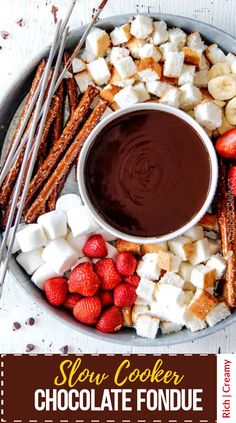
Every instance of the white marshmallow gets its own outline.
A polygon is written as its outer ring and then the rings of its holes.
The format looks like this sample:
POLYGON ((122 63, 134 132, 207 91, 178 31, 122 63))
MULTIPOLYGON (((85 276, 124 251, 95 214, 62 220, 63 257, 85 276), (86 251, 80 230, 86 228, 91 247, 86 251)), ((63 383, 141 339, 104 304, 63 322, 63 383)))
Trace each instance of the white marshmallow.
POLYGON ((151 44, 144 44, 139 50, 139 54, 141 58, 144 58, 151 57, 157 62, 162 58, 161 53, 159 49, 153 45, 151 44))
POLYGON ((192 240, 190 240, 184 236, 181 236, 169 241, 168 242, 168 246, 171 252, 182 259, 184 261, 188 260, 190 257, 193 251, 193 245, 191 241, 192 240))
POLYGON ((156 284, 150 280, 141 277, 141 279, 138 286, 136 290, 137 295, 145 300, 148 304, 153 302, 153 297, 154 291, 156 284))
POLYGON ((34 250, 26 253, 22 252, 16 257, 16 261, 20 264, 29 275, 31 275, 44 263, 42 259, 42 253, 43 249, 41 247, 40 249, 34 250))
POLYGON ((137 68, 135 63, 132 57, 128 56, 115 62, 114 65, 117 71, 122 79, 126 79, 133 76, 136 72, 137 68))
POLYGON ((183 288, 185 282, 180 276, 173 272, 166 272, 164 276, 160 279, 159 283, 162 284, 167 284, 179 287, 179 288, 183 288))
POLYGON ((220 127, 222 124, 222 109, 212 101, 208 101, 197 105, 194 110, 195 112, 195 117, 198 123, 200 123, 200 124, 208 129, 213 130, 220 127))
POLYGON ((163 322, 160 323, 160 327, 163 335, 173 333, 175 333, 181 330, 183 326, 182 324, 175 324, 177 323, 163 321, 163 322))
POLYGON ((125 43, 129 40, 131 36, 130 31, 130 25, 128 22, 127 24, 117 27, 110 33, 110 36, 112 44, 115 46, 125 43))
POLYGON ((209 326, 211 327, 215 325, 227 317, 231 315, 230 309, 228 307, 225 303, 226 302, 221 302, 214 307, 206 317, 206 321, 209 326))
POLYGON ((204 238, 204 232, 202 227, 197 225, 189 229, 183 234, 184 236, 192 241, 196 241, 204 238))
POLYGON ((144 278, 152 280, 158 280, 160 276, 160 268, 158 264, 158 254, 156 253, 148 253, 144 255, 142 259, 139 263, 136 271, 138 275, 142 278, 144 278))
POLYGON ((226 261, 221 254, 217 254, 213 256, 207 261, 207 266, 210 268, 215 270, 216 274, 216 278, 218 279, 222 278, 225 272, 226 268, 226 261))
POLYGON ((116 62, 124 58, 128 57, 130 53, 128 49, 124 47, 113 47, 111 50, 110 62, 114 65, 115 63, 116 62))
POLYGON ((87 49, 92 52, 92 53, 96 58, 104 56, 110 44, 110 39, 108 34, 103 30, 99 28, 93 28, 87 36, 86 41, 86 49, 87 49))
POLYGON ((186 282, 190 282, 192 270, 194 269, 194 266, 188 262, 182 262, 180 265, 179 273, 182 279, 186 282))
POLYGON ((186 45, 186 41, 187 37, 185 32, 179 28, 174 28, 169 30, 169 41, 174 44, 180 49, 181 49, 186 45))
POLYGON ((169 34, 167 29, 167 25, 165 21, 156 21, 158 22, 154 22, 154 31, 152 35, 152 38, 154 45, 159 45, 166 42, 169 38, 169 34))
POLYGON ((72 67, 73 73, 77 73, 81 72, 86 69, 86 65, 84 61, 79 58, 75 57, 72 61, 72 67))
POLYGON ((164 64, 164 68, 163 72, 164 76, 169 77, 176 78, 180 77, 183 68, 184 60, 184 56, 183 52, 175 52, 169 51, 171 52, 166 53, 166 59, 164 64))
POLYGON ((81 198, 78 195, 74 194, 66 194, 61 196, 60 196, 56 203, 56 210, 58 210, 65 213, 65 214, 71 209, 77 206, 83 205, 82 204, 81 198))
MULTIPOLYGON (((91 264, 91 260, 87 257, 83 257, 79 258, 71 268, 71 270, 72 270, 78 266, 79 265, 86 262, 90 262, 91 264)), ((93 263, 95 259, 93 259, 92 261, 93 263)), ((95 260, 98 261, 98 259, 95 260)))
POLYGON ((139 315, 136 322, 136 329, 137 335, 143 337, 151 339, 155 339, 156 336, 159 328, 159 323, 160 323, 159 319, 156 318, 148 315, 139 315))
POLYGON ((114 100, 118 105, 120 108, 124 108, 130 105, 135 104, 139 102, 139 98, 137 93, 133 86, 127 86, 121 90, 114 96, 114 100))
POLYGON ((193 83, 196 87, 201 88, 206 88, 208 85, 209 78, 208 77, 208 70, 201 70, 197 72, 196 71, 194 75, 194 79, 193 83))
POLYGON ((178 108, 179 108, 180 104, 180 99, 181 93, 179 89, 175 87, 171 87, 166 93, 165 95, 160 98, 159 102, 163 104, 167 104, 173 107, 178 108))
POLYGON ((78 206, 68 210, 67 214, 68 220, 68 224, 72 232, 74 237, 78 236, 79 235, 87 235, 97 231, 99 227, 95 221, 93 220, 88 211, 86 207, 82 205, 83 206, 78 206))
POLYGON ((81 93, 84 93, 87 89, 89 85, 90 85, 94 86, 94 82, 93 82, 89 73, 87 70, 85 70, 83 71, 78 73, 74 76, 78 86, 81 93))
POLYGON ((204 289, 208 288, 213 287, 216 280, 216 274, 215 269, 210 268, 209 266, 203 265, 197 265, 192 271, 190 281, 192 284, 199 288, 203 288, 204 289))
POLYGON ((79 235, 75 237, 73 236, 72 232, 70 232, 67 237, 66 240, 75 251, 77 252, 79 258, 83 256, 82 250, 88 238, 88 235, 79 235))
POLYGON ((67 234, 67 220, 66 215, 62 212, 58 210, 53 210, 53 211, 46 213, 42 215, 38 218, 38 223, 42 228, 47 237, 48 238, 52 240, 55 239, 66 236, 67 234))
MULTIPOLYGON (((20 250, 20 246, 16 236, 15 237, 12 250, 12 254, 14 254, 18 251, 20 250)), ((6 246, 9 247, 9 245, 14 228, 14 226, 13 225, 10 229, 8 238, 7 239, 6 246)), ((25 224, 19 224, 17 229, 17 233, 18 232, 26 226, 25 224)), ((5 234, 5 230, 2 235, 3 238, 5 234)))
POLYGON ((63 239, 58 239, 50 241, 42 253, 42 258, 57 274, 64 273, 72 267, 76 262, 78 258, 78 253, 72 248, 68 242, 63 239))
POLYGON ((111 76, 108 66, 104 58, 100 58, 96 60, 91 62, 87 65, 87 67, 92 78, 95 83, 100 86, 108 83, 109 80, 111 76))
POLYGON ((157 81, 153 81, 149 82, 146 84, 147 90, 149 93, 153 94, 158 97, 162 97, 166 95, 169 90, 173 88, 173 86, 172 85, 165 82, 160 81, 156 80, 157 81))
POLYGON ((150 99, 150 96, 146 88, 144 83, 142 82, 139 83, 134 86, 134 88, 135 90, 138 95, 139 99, 139 102, 144 102, 150 99))
POLYGON ((111 258, 115 261, 118 254, 118 250, 111 244, 107 242, 106 241, 106 245, 108 253, 106 257, 111 258))
POLYGON ((182 92, 180 100, 180 105, 182 109, 186 111, 191 110, 198 104, 201 102, 202 98, 202 94, 199 88, 198 88, 191 84, 188 83, 181 86, 180 89, 182 92))
POLYGON ((16 234, 16 237, 22 252, 28 252, 39 248, 45 245, 46 245, 47 241, 45 234, 41 226, 37 224, 28 224, 16 234))
POLYGON ((195 66, 191 65, 184 64, 182 70, 181 74, 178 80, 178 84, 179 86, 183 85, 187 83, 193 84, 195 72, 195 66))
POLYGON ((31 277, 32 282, 36 285, 39 289, 44 290, 44 286, 46 281, 51 278, 61 276, 63 275, 63 273, 59 274, 52 269, 47 263, 45 263, 37 269, 31 277))
POLYGON ((131 23, 131 26, 130 30, 131 34, 138 38, 143 39, 149 38, 147 37, 150 36, 153 31, 154 27, 153 26, 153 19, 147 16, 141 15, 136 15, 134 19, 131 23))
POLYGON ((194 251, 192 255, 189 260, 192 265, 196 265, 207 261, 210 258, 211 254, 210 246, 209 241, 207 238, 203 238, 205 239, 199 240, 193 243, 194 249, 194 251))

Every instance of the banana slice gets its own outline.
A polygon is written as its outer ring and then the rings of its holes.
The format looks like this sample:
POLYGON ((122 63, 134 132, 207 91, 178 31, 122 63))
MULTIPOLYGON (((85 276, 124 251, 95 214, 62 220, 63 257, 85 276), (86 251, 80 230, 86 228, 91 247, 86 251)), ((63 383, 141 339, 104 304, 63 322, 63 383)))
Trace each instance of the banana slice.
POLYGON ((211 80, 219 76, 226 75, 232 74, 231 73, 231 69, 230 65, 226 63, 220 62, 221 63, 216 63, 216 64, 212 66, 208 72, 208 79, 211 80))
POLYGON ((217 100, 228 100, 236 96, 236 75, 222 75, 224 76, 219 76, 209 81, 208 85, 208 89, 211 95, 217 100))
POLYGON ((213 102, 217 105, 222 108, 225 107, 226 103, 225 101, 221 100, 213 100, 213 102))
POLYGON ((224 112, 222 115, 222 123, 221 127, 218 128, 219 134, 222 135, 226 132, 229 131, 229 130, 234 128, 235 127, 231 125, 226 118, 224 112))
POLYGON ((233 98, 233 99, 229 101, 226 107, 225 112, 226 118, 229 124, 232 125, 236 125, 236 97, 233 98))

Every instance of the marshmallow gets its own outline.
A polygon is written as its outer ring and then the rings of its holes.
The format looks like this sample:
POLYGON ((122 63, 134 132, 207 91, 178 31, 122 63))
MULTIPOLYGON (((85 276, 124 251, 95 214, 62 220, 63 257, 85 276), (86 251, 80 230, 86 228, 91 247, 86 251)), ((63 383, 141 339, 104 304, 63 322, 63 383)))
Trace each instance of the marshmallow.
POLYGON ((204 232, 202 227, 197 225, 189 229, 184 233, 184 237, 185 237, 191 240, 192 241, 196 241, 204 238, 204 232))
POLYGON ((43 249, 42 248, 28 252, 22 252, 16 257, 16 261, 20 264, 29 275, 31 275, 44 263, 42 259, 42 253, 43 249))
POLYGON ((96 58, 103 57, 105 54, 110 45, 110 38, 108 34, 103 30, 99 28, 93 28, 91 32, 87 35, 86 42, 86 49, 87 49, 92 52, 92 53, 96 58))
POLYGON ((72 67, 73 73, 77 73, 81 72, 86 69, 86 65, 84 61, 79 58, 75 57, 72 61, 72 67))
POLYGON ((181 86, 180 89, 182 92, 180 100, 180 105, 183 110, 187 111, 193 109, 196 105, 200 103, 202 99, 202 94, 199 88, 198 88, 191 84, 188 83, 181 86))
POLYGON ((128 49, 124 47, 113 47, 111 50, 110 62, 114 65, 116 62, 124 58, 128 57, 130 53, 128 49))
POLYGON ((131 38, 130 29, 130 23, 128 23, 126 24, 115 28, 110 34, 111 41, 114 46, 119 45, 125 43, 131 38))
POLYGON ((209 326, 211 327, 215 325, 227 317, 231 315, 230 309, 228 307, 225 303, 226 302, 221 302, 214 307, 206 317, 206 321, 209 326))
MULTIPOLYGON (((71 270, 72 270, 78 266, 79 265, 83 263, 87 262, 91 263, 91 260, 87 257, 83 257, 79 258, 71 268, 71 270)), ((93 260, 95 259, 93 259, 92 262, 94 262, 93 260)), ((95 260, 98 261, 98 259, 95 260)))
MULTIPOLYGON (((15 237, 12 250, 12 254, 14 254, 18 251, 20 250, 20 246, 16 236, 15 237)), ((10 243, 11 238, 14 228, 14 226, 13 225, 10 229, 6 244, 8 248, 10 243)), ((22 228, 26 226, 25 224, 19 224, 17 230, 18 233, 22 228)), ((5 234, 5 230, 2 235, 3 238, 5 234)))
POLYGON ((136 329, 137 335, 143 337, 151 339, 155 339, 156 336, 159 328, 159 323, 160 323, 159 319, 156 318, 148 315, 139 315, 136 322, 136 329))
POLYGON ((200 123, 200 124, 208 129, 213 130, 220 127, 222 124, 222 109, 212 101, 205 101, 200 104, 197 105, 194 110, 195 112, 195 117, 198 123, 200 123))
POLYGON ((59 274, 53 270, 47 263, 45 263, 39 267, 34 273, 31 277, 32 282, 36 285, 39 289, 44 290, 44 286, 46 281, 51 278, 61 276, 64 274, 62 273, 59 274))
POLYGON ((66 236, 67 232, 67 220, 66 215, 62 212, 57 210, 53 210, 53 211, 46 213, 42 215, 38 218, 38 223, 42 228, 47 237, 52 240, 58 238, 66 236))
POLYGON ((16 234, 16 237, 22 252, 28 252, 39 248, 45 245, 46 245, 47 241, 45 234, 43 230, 39 224, 28 224, 16 234))
POLYGON ((217 254, 213 256, 207 261, 207 265, 210 269, 214 269, 216 273, 216 278, 218 279, 222 278, 225 272, 226 268, 226 261, 221 254, 217 254))
POLYGON ((118 250, 111 244, 107 242, 106 241, 106 245, 108 253, 106 257, 108 258, 112 258, 115 261, 118 254, 118 250))
POLYGON ((66 240, 75 251, 77 252, 79 258, 83 256, 82 250, 88 238, 88 235, 79 235, 75 237, 73 236, 72 232, 70 232, 67 237, 66 240))
POLYGON ((78 235, 87 235, 97 231, 99 227, 90 215, 86 207, 82 205, 83 206, 78 206, 71 209, 67 212, 68 222, 68 224, 75 238, 78 235))
POLYGON ((185 282, 184 281, 180 276, 175 273, 171 272, 166 272, 164 276, 160 279, 159 283, 162 284, 167 284, 179 287, 179 288, 183 288, 185 282))
POLYGON ((141 277, 141 279, 138 286, 136 290, 137 295, 143 299, 149 304, 150 303, 152 303, 153 299, 154 290, 156 286, 156 284, 150 280, 141 277))
POLYGON ((154 22, 154 31, 152 35, 152 38, 154 45, 159 45, 166 42, 169 38, 169 34, 167 29, 167 25, 166 22, 162 21, 157 21, 159 22, 154 22))
POLYGON ((75 75, 75 79, 79 88, 80 92, 83 93, 87 90, 88 86, 90 85, 94 86, 94 82, 93 82, 89 73, 87 70, 85 70, 76 74, 75 75))
POLYGON ((182 72, 184 61, 184 56, 183 52, 175 52, 169 51, 171 52, 166 53, 166 59, 164 64, 164 68, 163 72, 164 76, 173 78, 177 77, 176 78, 180 77, 180 76, 182 72))
POLYGON ((168 242, 168 246, 171 252, 182 259, 184 261, 188 260, 192 254, 193 252, 193 245, 191 241, 187 238, 183 236, 181 236, 169 241, 168 242))
POLYGON ((175 333, 181 330, 183 326, 182 324, 175 324, 177 323, 163 321, 163 322, 160 323, 160 327, 163 335, 173 333, 175 333))
POLYGON ((50 242, 43 251, 42 258, 47 264, 51 266, 54 271, 59 274, 64 273, 68 270, 75 264, 78 257, 78 253, 72 248, 68 242, 63 239, 57 239, 50 242))
POLYGON ((150 36, 153 31, 154 27, 153 26, 153 19, 147 16, 141 15, 136 15, 134 19, 131 23, 131 26, 130 30, 131 34, 138 38, 143 39, 149 38, 147 37, 150 36))
POLYGON ((136 91, 133 86, 127 86, 119 91, 114 97, 115 102, 117 103, 120 108, 124 108, 130 105, 138 103, 139 101, 138 93, 136 91))
POLYGON ((179 28, 174 28, 169 30, 169 41, 174 44, 179 48, 177 49, 181 49, 185 46, 187 37, 185 32, 179 28))
POLYGON ((124 58, 123 58, 115 62, 114 65, 117 71, 122 79, 126 79, 133 76, 136 72, 137 67, 133 59, 129 56, 124 58))
POLYGON ((56 210, 58 210, 65 213, 65 214, 71 209, 77 206, 83 205, 82 204, 81 198, 78 195, 74 194, 66 194, 61 196, 60 196, 56 203, 56 210))
POLYGON ((104 58, 100 58, 96 60, 91 62, 87 65, 87 67, 92 78, 95 83, 100 86, 108 83, 109 80, 111 76, 109 69, 106 62, 104 58))

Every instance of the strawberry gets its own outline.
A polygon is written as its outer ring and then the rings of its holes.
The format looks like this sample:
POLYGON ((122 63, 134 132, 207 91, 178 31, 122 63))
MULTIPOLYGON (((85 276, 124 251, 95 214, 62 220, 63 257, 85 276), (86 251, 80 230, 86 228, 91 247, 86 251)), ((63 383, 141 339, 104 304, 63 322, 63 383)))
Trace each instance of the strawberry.
POLYGON ((234 196, 236 196, 236 166, 231 166, 229 170, 228 176, 228 180, 230 188, 234 196))
POLYGON ((101 288, 105 290, 110 290, 112 289, 121 282, 121 277, 118 272, 115 266, 113 259, 109 258, 105 258, 100 260, 95 264, 95 270, 97 274, 101 281, 101 288))
POLYGON ((107 247, 103 237, 99 234, 95 235, 92 235, 87 241, 84 246, 82 250, 84 255, 91 258, 101 258, 105 257, 108 253, 107 247))
POLYGON ((100 317, 96 326, 97 330, 98 330, 105 333, 114 333, 118 331, 122 328, 123 322, 123 316, 122 312, 119 307, 113 306, 104 311, 100 317))
POLYGON ((139 284, 141 278, 139 277, 141 276, 135 275, 130 275, 132 276, 125 277, 124 280, 127 284, 128 283, 133 286, 137 288, 139 284))
POLYGON ((73 308, 78 301, 82 299, 82 296, 79 294, 67 294, 67 296, 63 304, 62 304, 64 308, 65 308, 69 310, 73 310, 73 308))
POLYGON ((45 286, 45 292, 47 299, 49 303, 55 306, 58 306, 63 304, 66 298, 68 290, 68 283, 67 279, 60 277, 57 277, 49 279, 45 282, 44 288, 45 286))
POLYGON ((92 296, 97 292, 100 286, 100 280, 96 274, 93 270, 91 263, 85 262, 80 264, 75 268, 72 271, 69 278, 69 291, 72 293, 78 293, 85 297, 92 296))
POLYGON ((136 299, 136 288, 133 286, 127 283, 122 283, 115 287, 114 292, 114 304, 119 307, 124 307, 133 305, 136 299))
POLYGON ((81 322, 88 325, 95 325, 97 322, 99 318, 102 308, 100 299, 96 296, 92 296, 92 297, 83 298, 74 306, 73 311, 74 317, 81 322))
POLYGON ((119 273, 125 276, 130 276, 135 272, 137 265, 137 261, 133 255, 129 252, 123 252, 119 253, 116 259, 116 267, 119 273))
POLYGON ((232 159, 236 160, 236 129, 231 129, 218 138, 215 145, 216 150, 219 155, 226 158, 232 159))
POLYGON ((113 291, 109 291, 101 290, 98 295, 101 301, 102 306, 103 308, 106 307, 110 306, 114 304, 113 295, 113 291))

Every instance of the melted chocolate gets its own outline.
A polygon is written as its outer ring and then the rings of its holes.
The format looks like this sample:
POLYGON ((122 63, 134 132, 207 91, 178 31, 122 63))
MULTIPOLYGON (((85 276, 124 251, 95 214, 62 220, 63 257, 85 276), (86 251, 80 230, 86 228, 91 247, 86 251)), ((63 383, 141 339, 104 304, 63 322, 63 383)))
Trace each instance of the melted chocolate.
POLYGON ((144 237, 161 236, 177 230, 193 218, 204 203, 208 192, 211 176, 209 155, 197 132, 182 120, 170 114, 159 111, 145 110, 131 113, 116 119, 97 136, 87 155, 85 167, 85 180, 90 200, 97 211, 105 221, 115 228, 127 234, 144 237))

